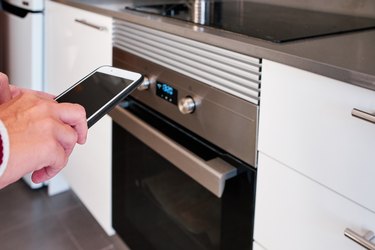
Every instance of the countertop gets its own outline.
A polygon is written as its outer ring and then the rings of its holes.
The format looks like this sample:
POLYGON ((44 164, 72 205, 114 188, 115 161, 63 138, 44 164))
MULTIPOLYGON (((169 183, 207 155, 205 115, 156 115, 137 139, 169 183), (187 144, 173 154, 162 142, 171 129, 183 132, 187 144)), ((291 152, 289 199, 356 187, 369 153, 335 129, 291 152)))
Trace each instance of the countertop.
POLYGON ((85 10, 135 23, 213 45, 248 55, 263 58, 295 67, 345 82, 373 90, 375 90, 375 29, 366 31, 361 31, 338 35, 327 36, 316 38, 278 44, 225 31, 213 28, 200 26, 195 24, 160 16, 152 15, 125 10, 125 5, 131 5, 132 0, 52 0, 58 2, 85 10))

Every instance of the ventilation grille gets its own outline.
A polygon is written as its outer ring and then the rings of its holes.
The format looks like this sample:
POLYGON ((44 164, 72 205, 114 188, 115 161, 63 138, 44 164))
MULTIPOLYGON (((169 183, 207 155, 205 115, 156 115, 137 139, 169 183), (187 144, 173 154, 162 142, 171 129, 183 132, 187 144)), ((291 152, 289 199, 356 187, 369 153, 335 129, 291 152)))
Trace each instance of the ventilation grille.
POLYGON ((113 42, 113 46, 136 55, 185 75, 251 102, 258 105, 259 99, 261 72, 261 61, 259 58, 251 57, 231 51, 160 31, 149 28, 124 21, 115 19, 113 32, 114 36, 113 42))

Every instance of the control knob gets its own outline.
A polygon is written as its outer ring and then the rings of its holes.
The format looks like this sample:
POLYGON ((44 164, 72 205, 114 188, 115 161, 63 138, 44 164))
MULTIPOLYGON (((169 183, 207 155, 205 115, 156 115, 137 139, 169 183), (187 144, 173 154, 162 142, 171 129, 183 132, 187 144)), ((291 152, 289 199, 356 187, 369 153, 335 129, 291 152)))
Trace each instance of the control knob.
POLYGON ((153 81, 152 79, 146 76, 144 76, 142 83, 136 88, 140 91, 144 91, 149 89, 151 84, 153 81))
POLYGON ((178 102, 178 107, 181 113, 184 114, 188 114, 193 113, 196 107, 196 104, 193 98, 189 96, 187 96, 183 98, 178 102))

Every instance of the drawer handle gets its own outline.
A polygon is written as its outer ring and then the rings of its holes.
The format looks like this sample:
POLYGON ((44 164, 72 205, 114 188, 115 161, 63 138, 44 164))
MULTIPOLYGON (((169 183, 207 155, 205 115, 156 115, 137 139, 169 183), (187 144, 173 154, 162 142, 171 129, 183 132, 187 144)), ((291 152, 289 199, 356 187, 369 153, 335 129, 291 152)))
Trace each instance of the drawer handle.
POLYGON ((344 232, 344 235, 360 245, 369 250, 375 250, 375 244, 370 241, 375 238, 375 234, 371 231, 368 231, 363 237, 352 230, 348 228, 346 228, 344 232))
POLYGON ((107 29, 106 27, 97 25, 86 21, 87 20, 79 19, 75 19, 75 22, 91 27, 98 30, 103 31, 107 29))
POLYGON ((354 108, 352 111, 352 116, 365 120, 372 123, 375 123, 375 115, 373 114, 368 113, 358 109, 354 108))

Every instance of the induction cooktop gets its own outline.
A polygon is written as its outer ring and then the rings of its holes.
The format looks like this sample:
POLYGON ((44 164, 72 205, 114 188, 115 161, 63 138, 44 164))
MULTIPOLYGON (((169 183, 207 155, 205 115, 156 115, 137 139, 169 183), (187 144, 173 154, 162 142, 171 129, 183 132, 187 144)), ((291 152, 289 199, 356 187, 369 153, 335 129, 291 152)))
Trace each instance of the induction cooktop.
POLYGON ((286 42, 328 35, 338 34, 375 28, 375 19, 362 17, 329 13, 265 4, 243 1, 213 0, 189 0, 176 3, 164 3, 136 4, 130 7, 125 7, 129 10, 164 16, 194 23, 200 25, 212 27, 236 33, 277 43, 286 42))

